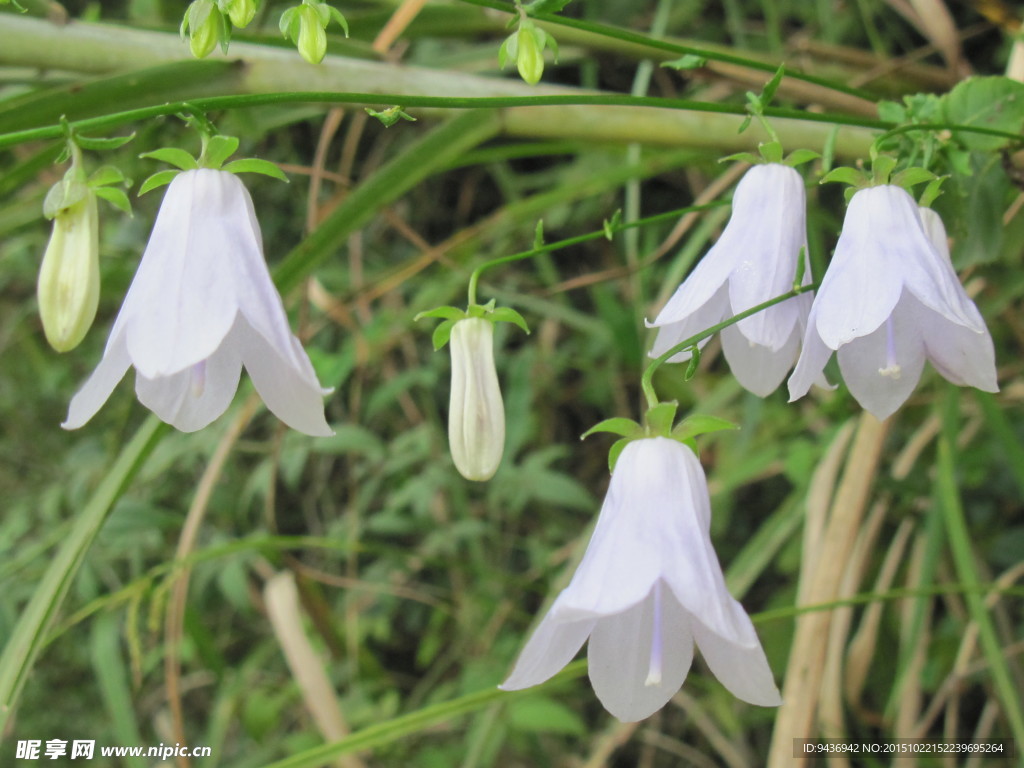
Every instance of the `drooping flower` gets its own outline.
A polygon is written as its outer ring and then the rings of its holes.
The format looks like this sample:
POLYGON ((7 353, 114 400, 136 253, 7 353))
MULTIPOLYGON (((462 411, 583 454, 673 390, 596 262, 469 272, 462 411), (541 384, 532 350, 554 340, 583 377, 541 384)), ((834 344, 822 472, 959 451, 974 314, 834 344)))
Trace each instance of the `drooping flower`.
POLYGON ((130 366, 136 368, 136 392, 140 401, 163 420, 188 433, 204 427, 225 411, 235 394, 243 364, 268 408, 289 426, 311 435, 332 435, 324 416, 322 390, 311 364, 298 339, 291 333, 282 301, 270 277, 263 255, 261 234, 250 196, 242 183, 233 173, 203 168, 182 172, 170 183, 141 262, 108 339, 103 359, 70 403, 65 429, 80 428, 99 410, 130 366))
POLYGON ((622 722, 638 721, 660 709, 681 687, 691 665, 695 644, 716 677, 736 696, 754 705, 775 706, 782 703, 761 645, 747 613, 729 593, 710 539, 710 503, 703 470, 690 447, 665 436, 630 441, 619 455, 602 509, 586 552, 569 586, 560 594, 524 648, 503 689, 516 690, 542 683, 566 665, 588 639, 588 677, 604 707, 622 722))
MULTIPOLYGON (((659 328, 650 356, 657 357, 682 341, 726 319, 791 290, 802 248, 806 256, 806 198, 803 179, 796 170, 779 162, 752 166, 737 185, 732 202, 732 215, 721 236, 649 326, 659 328)), ((762 397, 775 390, 796 361, 811 300, 809 293, 785 301, 722 330, 723 351, 733 373, 744 388, 762 397)), ((684 351, 670 358, 669 363, 690 360, 691 352, 684 351)), ((806 260, 802 284, 812 282, 806 260)))
POLYGON ((47 340, 56 351, 65 352, 74 348, 81 342, 95 318, 100 293, 98 205, 95 192, 82 183, 81 198, 55 213, 52 232, 40 269, 37 292, 40 315, 47 340))
POLYGON ((505 439, 505 420, 503 402, 495 366, 493 350, 494 322, 481 317, 469 317, 455 322, 451 330, 450 342, 452 373, 448 430, 451 455, 458 471, 468 480, 487 481, 495 474, 502 458, 505 439))
POLYGON ((844 381, 859 404, 880 419, 888 417, 904 403, 919 381, 926 357, 947 380, 991 392, 998 391, 992 339, 974 302, 967 296, 953 270, 942 220, 931 209, 920 209, 903 187, 880 185, 859 190, 851 199, 833 259, 822 281, 810 313, 801 357, 789 381, 790 401, 804 396, 835 350, 844 381))

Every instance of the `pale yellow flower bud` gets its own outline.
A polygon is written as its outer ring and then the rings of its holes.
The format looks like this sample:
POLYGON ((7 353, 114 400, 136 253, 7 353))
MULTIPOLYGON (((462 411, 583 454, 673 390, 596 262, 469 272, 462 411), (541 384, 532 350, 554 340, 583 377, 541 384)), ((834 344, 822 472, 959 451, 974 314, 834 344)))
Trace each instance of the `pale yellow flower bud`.
POLYGON ((530 23, 522 23, 517 33, 517 54, 516 59, 518 71, 525 82, 532 85, 540 81, 544 71, 543 40, 542 33, 530 23))
POLYGON ((249 24, 255 16, 256 10, 256 5, 255 0, 229 0, 226 6, 226 11, 232 24, 236 27, 243 28, 249 24))
POLYGON ((326 53, 326 36, 325 25, 316 9, 311 6, 305 5, 299 9, 300 17, 300 25, 297 43, 297 48, 302 57, 310 63, 316 64, 322 61, 326 53))
POLYGON ((79 344, 92 324, 97 308, 100 289, 97 200, 91 189, 82 199, 57 213, 54 219, 52 234, 41 265, 37 290, 39 309, 45 334, 50 345, 59 352, 69 351, 79 344))
POLYGON ((452 378, 449 419, 449 441, 451 454, 457 469, 467 480, 486 481, 495 474, 502 458, 505 439, 505 421, 502 397, 496 372, 493 351, 494 323, 482 318, 468 318, 457 321, 452 329, 450 339, 452 378))

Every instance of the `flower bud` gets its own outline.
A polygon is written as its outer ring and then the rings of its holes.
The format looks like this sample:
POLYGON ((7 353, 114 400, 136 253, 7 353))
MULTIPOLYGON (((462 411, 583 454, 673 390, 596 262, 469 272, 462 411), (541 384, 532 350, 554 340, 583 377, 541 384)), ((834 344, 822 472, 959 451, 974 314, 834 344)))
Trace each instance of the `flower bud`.
POLYGON ((460 320, 452 327, 450 342, 452 366, 452 382, 449 415, 449 441, 451 454, 457 469, 467 480, 486 481, 494 475, 501 461, 505 439, 505 426, 503 402, 496 372, 493 353, 494 324, 486 319, 472 317, 460 320))
POLYGON ((37 290, 39 309, 44 331, 50 345, 59 352, 69 351, 81 342, 92 323, 97 310, 100 282, 98 255, 98 216, 96 195, 90 190, 83 198, 56 214, 51 237, 42 261, 37 290))
POLYGON ((517 34, 516 59, 518 71, 525 82, 532 85, 536 84, 542 77, 544 66, 542 33, 533 24, 525 22, 520 24, 517 34))
POLYGON ((316 8, 305 4, 299 9, 300 17, 300 25, 297 43, 298 52, 310 63, 316 64, 322 61, 326 53, 326 35, 325 26, 316 8))
POLYGON ((213 4, 213 0, 195 0, 188 9, 182 29, 188 28, 190 39, 190 48, 194 57, 203 58, 210 54, 216 47, 220 40, 222 29, 222 16, 220 10, 213 4))
POLYGON ((256 5, 255 0, 227 0, 227 2, 221 4, 222 10, 227 13, 233 26, 243 28, 249 24, 255 16, 256 10, 256 5))

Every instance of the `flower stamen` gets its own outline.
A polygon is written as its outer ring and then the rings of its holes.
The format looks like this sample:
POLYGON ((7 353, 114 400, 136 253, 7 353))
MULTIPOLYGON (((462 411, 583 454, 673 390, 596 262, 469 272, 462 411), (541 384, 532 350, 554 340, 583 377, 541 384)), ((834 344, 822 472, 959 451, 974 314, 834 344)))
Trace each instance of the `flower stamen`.
POLYGON ((891 317, 885 321, 886 335, 886 366, 877 370, 881 376, 891 378, 897 381, 901 376, 901 366, 896 362, 895 343, 893 325, 891 317))
POLYGON ((204 360, 193 365, 191 371, 190 379, 192 396, 197 399, 201 397, 205 389, 206 377, 206 361, 204 360))
POLYGON ((657 580, 653 589, 653 625, 651 649, 648 674, 644 683, 647 687, 660 685, 662 681, 662 626, 661 581, 657 580))

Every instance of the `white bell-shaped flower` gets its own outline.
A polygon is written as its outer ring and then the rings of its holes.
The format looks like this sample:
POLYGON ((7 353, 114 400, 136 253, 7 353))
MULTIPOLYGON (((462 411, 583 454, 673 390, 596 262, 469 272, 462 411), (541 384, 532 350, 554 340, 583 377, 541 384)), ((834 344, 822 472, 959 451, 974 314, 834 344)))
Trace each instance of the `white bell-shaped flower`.
POLYGON ((888 417, 904 403, 918 383, 926 357, 947 380, 991 392, 998 390, 992 339, 974 302, 969 299, 954 272, 942 221, 931 209, 921 209, 902 187, 883 185, 859 190, 851 199, 833 259, 822 281, 811 310, 801 356, 788 384, 791 401, 802 397, 819 376, 833 351, 837 352, 840 371, 853 397, 879 420, 888 417))
POLYGON ((467 480, 484 481, 490 479, 496 472, 503 454, 505 438, 505 422, 503 402, 495 366, 493 347, 494 322, 480 317, 468 317, 455 323, 451 329, 450 344, 452 375, 448 428, 450 452, 457 469, 467 480))
POLYGON ((567 664, 588 639, 589 678, 605 709, 625 722, 641 720, 663 707, 684 683, 696 645, 713 673, 734 695, 752 704, 776 707, 782 702, 757 634, 743 607, 730 595, 710 539, 710 503, 704 473, 692 449, 668 437, 641 438, 626 445, 618 459, 597 524, 585 554, 569 586, 559 596, 526 645, 502 689, 517 690, 544 682, 567 664))
POLYGON ((136 368, 136 392, 140 401, 164 421, 187 433, 205 427, 226 410, 236 391, 243 364, 268 408, 288 425, 309 435, 332 435, 324 415, 322 389, 306 353, 290 329, 282 301, 272 281, 263 256, 261 233, 249 194, 239 178, 230 172, 201 169, 182 172, 170 183, 137 272, 112 329, 101 362, 70 403, 65 429, 80 428, 100 409, 130 366, 136 368))
MULTIPOLYGON (((682 341, 730 317, 789 291, 793 286, 801 249, 805 249, 804 285, 812 280, 806 260, 806 197, 803 179, 792 167, 777 163, 752 166, 737 186, 733 197, 731 217, 720 238, 685 280, 649 327, 659 328, 650 356, 657 357, 682 341)), ((775 390, 796 361, 812 297, 806 293, 744 319, 722 331, 723 351, 733 373, 744 388, 762 397, 775 390)), ((673 356, 668 362, 682 362, 691 358, 689 350, 673 356)))

